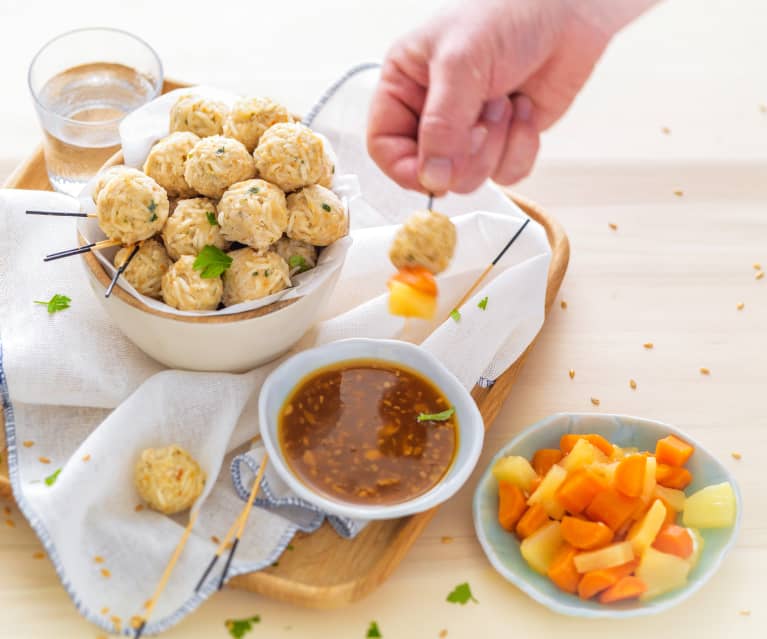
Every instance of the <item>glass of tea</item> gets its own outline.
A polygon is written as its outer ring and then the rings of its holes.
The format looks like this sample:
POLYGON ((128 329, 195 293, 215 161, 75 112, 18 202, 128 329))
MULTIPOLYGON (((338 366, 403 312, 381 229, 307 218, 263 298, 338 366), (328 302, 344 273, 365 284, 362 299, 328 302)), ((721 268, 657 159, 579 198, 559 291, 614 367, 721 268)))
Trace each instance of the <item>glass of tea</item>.
POLYGON ((44 133, 44 151, 47 170, 51 184, 56 190, 76 196, 85 184, 120 147, 119 124, 127 114, 155 98, 161 91, 163 80, 162 64, 156 52, 144 40, 124 31, 107 28, 86 28, 63 33, 45 44, 32 60, 28 75, 29 86, 44 133))

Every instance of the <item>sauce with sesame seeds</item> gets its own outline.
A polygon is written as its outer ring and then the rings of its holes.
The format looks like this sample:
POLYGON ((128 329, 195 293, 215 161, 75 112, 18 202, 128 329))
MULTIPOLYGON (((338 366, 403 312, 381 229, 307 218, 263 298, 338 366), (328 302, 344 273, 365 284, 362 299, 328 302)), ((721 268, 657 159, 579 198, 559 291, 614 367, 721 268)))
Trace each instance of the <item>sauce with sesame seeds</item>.
POLYGON ((287 399, 280 412, 278 432, 281 449, 293 473, 312 489, 330 498, 361 504, 395 504, 411 499, 428 491, 438 483, 450 468, 457 449, 458 437, 457 421, 454 414, 444 421, 417 421, 420 414, 437 414, 451 408, 450 402, 434 384, 413 370, 385 361, 366 359, 341 362, 314 372, 302 380, 287 399))

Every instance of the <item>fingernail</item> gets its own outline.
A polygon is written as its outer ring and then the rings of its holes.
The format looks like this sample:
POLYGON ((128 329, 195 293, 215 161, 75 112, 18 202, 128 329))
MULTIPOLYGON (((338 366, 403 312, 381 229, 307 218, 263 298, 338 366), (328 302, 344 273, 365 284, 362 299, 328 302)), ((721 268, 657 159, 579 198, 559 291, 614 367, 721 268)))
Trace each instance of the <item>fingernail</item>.
POLYGON ((425 160, 420 178, 423 187, 428 190, 434 192, 443 192, 449 189, 451 179, 452 167, 452 161, 448 158, 431 157, 425 160))
POLYGON ((481 115, 481 119, 493 123, 497 123, 501 121, 505 113, 508 100, 509 99, 505 96, 485 102, 481 115))
POLYGON ((514 98, 514 118, 526 122, 532 120, 533 110, 533 104, 529 97, 523 94, 521 94, 514 98))
POLYGON ((477 125, 471 130, 470 147, 470 155, 475 155, 482 147, 487 137, 488 131, 487 127, 481 125, 477 125))

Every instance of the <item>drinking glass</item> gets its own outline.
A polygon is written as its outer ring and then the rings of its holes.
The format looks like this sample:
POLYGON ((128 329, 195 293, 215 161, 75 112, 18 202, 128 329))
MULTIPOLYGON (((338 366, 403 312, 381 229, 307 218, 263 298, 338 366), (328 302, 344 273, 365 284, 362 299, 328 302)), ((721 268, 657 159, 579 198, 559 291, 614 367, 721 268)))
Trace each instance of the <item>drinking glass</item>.
POLYGON ((161 91, 163 80, 162 64, 157 54, 146 42, 128 32, 109 28, 83 28, 59 35, 44 45, 32 60, 28 75, 29 86, 44 133, 44 150, 47 173, 55 190, 76 196, 85 184, 119 148, 119 124, 127 114, 155 98, 161 91))

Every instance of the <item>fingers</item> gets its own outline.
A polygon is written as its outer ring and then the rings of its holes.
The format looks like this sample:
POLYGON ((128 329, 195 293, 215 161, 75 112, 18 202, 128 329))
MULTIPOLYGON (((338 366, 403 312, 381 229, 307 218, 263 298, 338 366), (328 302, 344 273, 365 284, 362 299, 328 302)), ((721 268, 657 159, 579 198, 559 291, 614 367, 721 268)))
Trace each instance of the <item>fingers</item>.
POLYGON ((512 105, 513 113, 504 150, 492 176, 495 181, 501 184, 511 184, 520 180, 529 174, 534 164, 539 147, 539 135, 535 120, 534 106, 531 99, 521 93, 512 98, 512 105))

